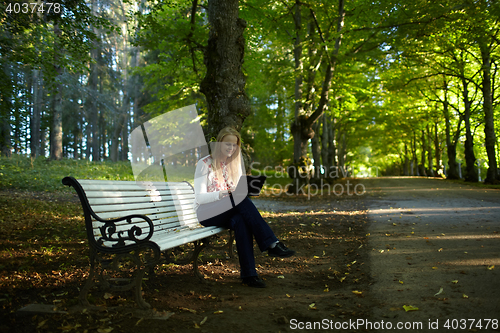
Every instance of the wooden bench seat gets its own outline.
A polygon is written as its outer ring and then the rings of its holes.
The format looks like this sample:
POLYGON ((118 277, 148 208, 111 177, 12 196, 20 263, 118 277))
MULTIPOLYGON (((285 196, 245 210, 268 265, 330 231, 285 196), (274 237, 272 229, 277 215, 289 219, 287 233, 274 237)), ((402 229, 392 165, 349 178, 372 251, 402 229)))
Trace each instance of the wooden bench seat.
MULTIPOLYGON (((228 229, 216 227, 204 227, 200 225, 193 207, 194 197, 194 188, 187 182, 149 182, 90 180, 77 180, 72 177, 65 177, 62 181, 64 185, 72 186, 77 192, 84 212, 87 237, 89 242, 91 269, 89 277, 80 294, 80 301, 85 305, 89 305, 87 295, 91 287, 95 285, 96 271, 100 265, 99 280, 112 289, 123 290, 134 289, 137 303, 141 308, 148 308, 149 304, 143 300, 141 287, 145 271, 152 271, 162 258, 161 254, 170 249, 190 243, 196 245, 191 259, 196 276, 202 277, 198 270, 197 258, 200 252, 208 243, 209 238, 228 229), (116 286, 106 281, 104 271, 110 269, 123 272, 123 261, 133 262, 135 276, 131 282, 116 286)), ((231 254, 233 237, 231 233, 229 241, 229 249, 231 254)))

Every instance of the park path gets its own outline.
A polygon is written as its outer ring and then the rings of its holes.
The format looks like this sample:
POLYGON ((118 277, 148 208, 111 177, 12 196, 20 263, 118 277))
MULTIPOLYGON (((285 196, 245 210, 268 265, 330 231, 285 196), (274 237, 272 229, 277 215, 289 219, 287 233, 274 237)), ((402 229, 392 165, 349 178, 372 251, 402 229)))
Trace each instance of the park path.
POLYGON ((374 306, 371 321, 390 321, 395 327, 399 321, 408 328, 413 322, 422 323, 422 330, 415 326, 405 331, 414 332, 472 332, 500 332, 498 325, 500 318, 500 190, 486 189, 434 179, 407 178, 377 178, 361 180, 367 190, 364 199, 368 209, 369 222, 369 249, 370 265, 373 283, 367 297, 371 297, 378 306, 374 306), (403 311, 403 305, 418 307, 417 311, 403 311), (491 321, 486 330, 488 319, 496 319, 497 326, 491 321), (482 327, 476 326, 480 318, 482 327), (449 328, 444 327, 448 319, 449 328), (433 329, 429 329, 431 321, 433 329))

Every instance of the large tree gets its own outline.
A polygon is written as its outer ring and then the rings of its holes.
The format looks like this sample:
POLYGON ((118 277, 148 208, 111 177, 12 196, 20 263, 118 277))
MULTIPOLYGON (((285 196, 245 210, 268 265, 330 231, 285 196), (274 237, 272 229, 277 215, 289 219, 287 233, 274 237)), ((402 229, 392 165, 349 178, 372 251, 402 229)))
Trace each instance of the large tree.
POLYGON ((206 97, 208 112, 208 137, 214 137, 224 126, 232 126, 240 130, 245 119, 250 113, 250 105, 245 91, 246 77, 242 70, 245 48, 245 40, 243 33, 247 25, 246 21, 239 17, 239 0, 208 0, 208 20, 210 30, 205 55, 206 74, 200 85, 201 91, 206 97))

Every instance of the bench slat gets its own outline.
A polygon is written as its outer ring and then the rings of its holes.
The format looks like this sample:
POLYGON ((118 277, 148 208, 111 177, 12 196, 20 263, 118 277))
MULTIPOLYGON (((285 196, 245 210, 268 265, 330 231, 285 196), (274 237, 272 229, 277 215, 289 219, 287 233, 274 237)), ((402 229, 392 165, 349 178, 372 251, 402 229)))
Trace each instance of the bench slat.
POLYGON ((181 207, 179 206, 188 207, 189 205, 193 206, 193 198, 182 198, 168 198, 171 200, 162 200, 162 198, 158 198, 158 201, 154 200, 153 201, 149 198, 137 198, 137 200, 130 199, 120 200, 122 199, 115 200, 115 198, 111 199, 102 199, 96 200, 94 199, 88 201, 93 207, 94 212, 99 213, 109 212, 116 211, 126 211, 144 208, 162 208, 168 209, 171 207, 181 207))

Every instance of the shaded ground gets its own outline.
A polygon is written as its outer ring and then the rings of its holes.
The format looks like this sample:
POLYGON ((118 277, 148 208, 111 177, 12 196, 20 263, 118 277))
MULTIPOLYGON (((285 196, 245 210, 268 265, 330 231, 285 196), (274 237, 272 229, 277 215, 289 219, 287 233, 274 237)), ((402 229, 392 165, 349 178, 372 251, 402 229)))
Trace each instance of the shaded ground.
POLYGON ((309 322, 326 320, 339 321, 368 317, 372 304, 365 294, 370 282, 366 251, 366 232, 367 222, 362 201, 352 196, 321 196, 270 197, 257 200, 263 214, 279 238, 298 252, 295 257, 284 259, 271 258, 259 253, 256 257, 259 274, 265 279, 268 288, 256 289, 240 285, 237 259, 227 259, 224 254, 208 251, 204 255, 201 270, 206 276, 206 283, 200 283, 192 273, 191 266, 163 265, 156 271, 156 279, 149 279, 144 282, 145 299, 154 307, 154 311, 144 312, 135 310, 131 293, 105 294, 97 289, 93 290, 91 300, 100 309, 81 309, 77 303, 78 292, 88 271, 88 260, 82 220, 79 216, 80 206, 72 198, 32 193, 0 192, 0 222, 4 228, 0 242, 0 305, 2 309, 0 332, 86 332, 186 332, 190 331, 213 332, 283 332, 292 331, 292 321, 309 322), (31 314, 20 316, 15 312, 24 306, 35 303, 52 305, 55 310, 68 312, 63 314, 31 314), (271 209, 274 205, 283 209, 271 209), (291 209, 300 206, 304 209, 291 209))

